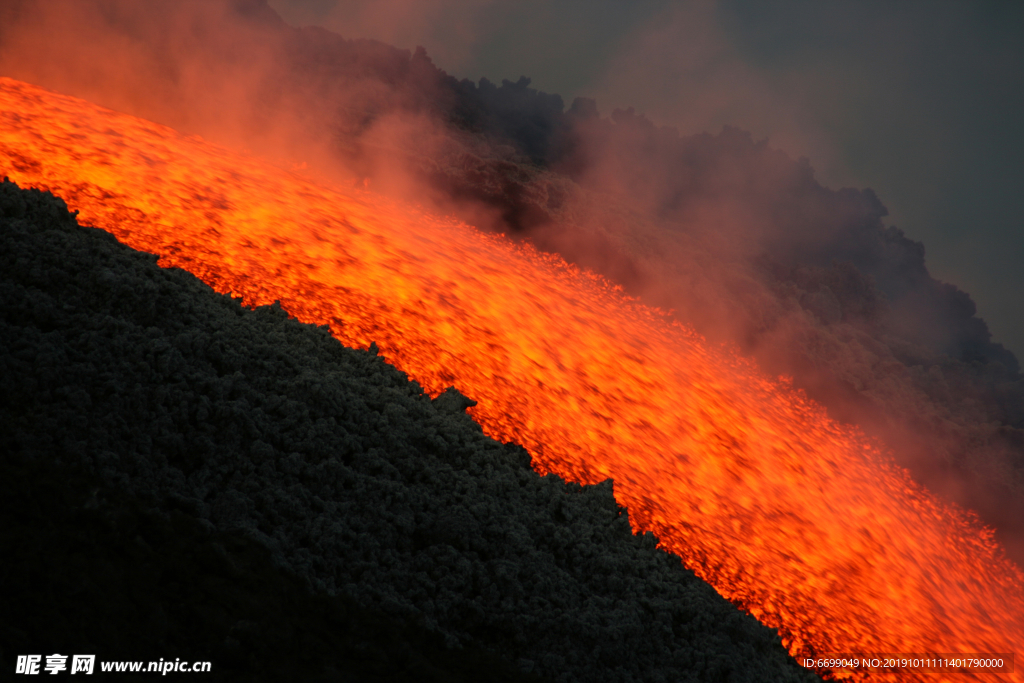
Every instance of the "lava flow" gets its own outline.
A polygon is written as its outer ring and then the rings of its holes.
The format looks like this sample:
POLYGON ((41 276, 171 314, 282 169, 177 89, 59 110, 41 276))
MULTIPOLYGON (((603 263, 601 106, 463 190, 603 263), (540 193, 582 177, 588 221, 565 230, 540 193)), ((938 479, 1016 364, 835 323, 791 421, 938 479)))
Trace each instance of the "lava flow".
MULTIPOLYGON (((587 484, 614 477, 617 500, 628 508, 634 528, 656 532, 661 544, 725 596, 780 632, 791 653, 1013 653, 1024 643, 1024 578, 981 526, 920 488, 856 432, 830 421, 822 409, 782 383, 765 377, 750 362, 708 346, 699 336, 624 295, 602 279, 524 246, 351 189, 324 186, 165 127, 9 79, 0 79, 0 172, 22 185, 49 189, 80 212, 80 222, 107 230, 132 247, 161 255, 161 265, 187 268, 219 291, 235 293, 250 307, 278 301, 300 321, 329 325, 337 338, 351 347, 377 342, 384 356, 435 394, 451 383, 480 403, 471 412, 493 438, 518 441, 532 453, 537 469, 587 484)), ((851 673, 854 679, 940 680, 919 672, 851 673)))

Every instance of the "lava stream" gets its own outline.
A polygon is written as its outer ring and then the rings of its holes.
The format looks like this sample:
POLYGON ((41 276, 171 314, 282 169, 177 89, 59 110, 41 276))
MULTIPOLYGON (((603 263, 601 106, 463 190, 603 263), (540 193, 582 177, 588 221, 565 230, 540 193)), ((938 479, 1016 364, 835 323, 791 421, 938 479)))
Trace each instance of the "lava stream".
MULTIPOLYGON (((303 322, 326 324, 344 344, 364 347, 374 340, 387 358, 434 394, 451 384, 480 402, 471 412, 491 437, 520 442, 532 453, 537 469, 589 484, 614 477, 617 500, 629 509, 634 528, 656 532, 661 543, 725 596, 780 632, 790 652, 1011 653, 1024 644, 1024 578, 984 530, 961 512, 936 500, 855 432, 828 419, 821 408, 758 371, 750 362, 708 346, 700 337, 596 277, 524 246, 348 188, 326 188, 265 163, 152 123, 9 79, 0 79, 0 172, 20 184, 49 189, 80 212, 79 221, 107 230, 134 248, 162 255, 160 265, 187 268, 219 291, 235 293, 252 307, 277 301, 303 322)), ((938 677, 906 672, 872 675, 883 680, 942 680, 938 677)))

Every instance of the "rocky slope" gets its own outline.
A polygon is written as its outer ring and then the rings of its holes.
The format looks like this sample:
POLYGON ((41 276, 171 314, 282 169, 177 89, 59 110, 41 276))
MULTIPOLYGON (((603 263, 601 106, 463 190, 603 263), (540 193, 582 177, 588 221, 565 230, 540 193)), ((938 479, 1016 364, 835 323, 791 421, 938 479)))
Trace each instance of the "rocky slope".
POLYGON ((276 306, 249 311, 180 270, 161 270, 152 256, 132 251, 102 231, 79 227, 58 198, 0 184, 0 405, 5 559, 0 604, 4 667, 22 653, 96 653, 100 659, 210 659, 220 680, 312 680, 790 681, 813 680, 784 651, 777 635, 728 603, 646 536, 635 536, 612 495, 612 483, 583 487, 536 474, 524 449, 488 439, 464 411, 471 401, 451 390, 434 399, 371 351, 343 348, 326 330, 297 323, 276 306))

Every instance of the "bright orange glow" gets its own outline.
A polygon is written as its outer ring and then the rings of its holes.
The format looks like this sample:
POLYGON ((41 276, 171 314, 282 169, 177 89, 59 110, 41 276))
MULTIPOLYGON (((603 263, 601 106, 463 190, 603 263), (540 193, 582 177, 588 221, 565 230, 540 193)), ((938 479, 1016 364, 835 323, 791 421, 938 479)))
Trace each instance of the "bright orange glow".
MULTIPOLYGON (((616 497, 628 508, 635 529, 649 530, 723 595, 781 632, 790 652, 1021 652, 1024 641, 1024 579, 984 529, 921 489, 857 433, 829 420, 822 409, 779 382, 763 377, 752 363, 707 345, 700 337, 593 276, 558 260, 450 220, 424 215, 353 188, 326 188, 265 163, 145 121, 9 79, 0 79, 0 172, 22 185, 49 189, 80 211, 79 221, 108 230, 130 246, 161 255, 161 265, 186 268, 220 291, 242 296, 248 306, 279 301, 299 321, 330 325, 337 339, 357 348, 376 341, 385 357, 435 394, 451 383, 480 403, 470 411, 491 437, 523 443, 539 470, 590 484, 614 477, 616 497)), ((944 676, 903 673, 872 676, 872 680, 944 680, 944 676)))

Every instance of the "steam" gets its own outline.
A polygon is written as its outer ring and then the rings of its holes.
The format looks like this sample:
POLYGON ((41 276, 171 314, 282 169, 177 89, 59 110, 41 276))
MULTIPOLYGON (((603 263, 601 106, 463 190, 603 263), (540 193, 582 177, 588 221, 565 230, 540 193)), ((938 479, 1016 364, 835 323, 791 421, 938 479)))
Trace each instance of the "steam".
MULTIPOLYGON (((261 0, 134 2, 130 0, 15 0, 0 7, 0 72, 268 157, 287 167, 338 182, 354 182, 491 230, 504 232, 603 273, 649 303, 669 309, 711 340, 739 347, 772 374, 785 374, 838 419, 858 424, 885 444, 919 481, 992 523, 1015 560, 1024 562, 1024 387, 1015 356, 995 342, 967 294, 929 276, 922 246, 883 222, 888 210, 871 190, 826 189, 805 158, 796 160, 735 127, 686 137, 627 108, 603 116, 597 102, 578 97, 571 103, 532 88, 529 78, 500 83, 460 81, 437 68, 424 50, 400 50, 373 40, 349 40, 319 28, 290 28, 261 0)), ((753 107, 770 120, 797 121, 774 144, 806 151, 832 165, 828 137, 802 119, 804 108, 790 90, 772 89, 755 69, 738 58, 714 20, 711 3, 692 3, 665 12, 627 37, 606 75, 607 89, 647 102, 647 111, 672 111, 684 131, 739 120, 753 107)), ((454 16, 451 61, 473 46, 473 18, 487 0, 383 4, 334 18, 387 40, 404 41, 416 23, 454 16)))
POLYGON ((188 0, 139 4, 130 0, 59 1, 43 3, 15 0, 0 10, 0 69, 6 75, 68 93, 276 160, 287 167, 306 168, 331 178, 361 179, 368 173, 391 177, 396 157, 410 153, 399 146, 413 138, 420 153, 432 154, 431 114, 442 97, 437 82, 442 75, 421 52, 415 55, 374 41, 347 41, 320 29, 290 29, 262 0, 188 0))

